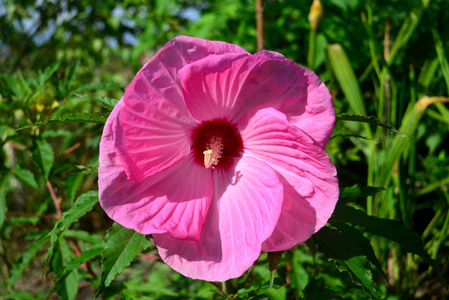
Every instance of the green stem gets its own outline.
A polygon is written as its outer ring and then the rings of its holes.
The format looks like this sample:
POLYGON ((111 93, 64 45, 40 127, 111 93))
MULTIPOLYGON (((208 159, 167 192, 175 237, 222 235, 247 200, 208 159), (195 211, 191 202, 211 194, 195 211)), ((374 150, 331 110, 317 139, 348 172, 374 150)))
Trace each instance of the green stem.
POLYGON ((311 28, 309 38, 309 46, 307 62, 308 65, 312 70, 314 62, 315 58, 315 54, 316 38, 316 28, 311 28))

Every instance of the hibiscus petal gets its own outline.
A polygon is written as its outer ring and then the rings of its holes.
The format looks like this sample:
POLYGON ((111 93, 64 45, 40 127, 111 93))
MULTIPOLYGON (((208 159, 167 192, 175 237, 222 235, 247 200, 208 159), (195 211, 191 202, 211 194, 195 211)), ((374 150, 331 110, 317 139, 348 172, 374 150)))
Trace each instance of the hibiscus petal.
POLYGON ((117 173, 116 168, 102 169, 102 176, 111 176, 115 177, 106 185, 100 184, 100 203, 107 214, 114 220, 127 228, 131 228, 143 234, 161 233, 168 232, 172 237, 191 240, 199 240, 202 226, 206 217, 213 194, 214 188, 212 177, 208 170, 194 162, 193 157, 189 156, 169 169, 147 178, 139 183, 128 179, 124 171, 117 173))
POLYGON ((110 217, 124 226, 145 234, 158 233, 170 231, 173 237, 195 240, 199 239, 201 228, 207 214, 213 193, 213 179, 208 170, 194 162, 193 157, 189 156, 167 170, 138 182, 129 179, 117 155, 114 140, 113 124, 120 112, 125 107, 122 99, 110 114, 105 126, 100 144, 99 187, 100 204, 110 217))
POLYGON ((213 281, 222 281, 241 276, 253 263, 260 255, 262 242, 271 235, 278 220, 281 209, 283 196, 283 189, 274 170, 266 164, 251 157, 244 156, 236 163, 234 171, 228 171, 218 168, 214 170, 215 193, 199 241, 189 241, 174 239, 166 234, 153 234, 160 255, 167 264, 177 271, 192 278, 213 281))
POLYGON ((272 108, 266 108, 250 114, 242 119, 238 125, 244 143, 245 153, 265 162, 278 172, 286 190, 283 210, 279 222, 273 235, 264 245, 263 251, 279 251, 287 249, 294 245, 304 241, 326 224, 334 209, 339 196, 338 181, 335 168, 326 152, 308 135, 296 127, 289 124, 286 115, 272 108))
POLYGON ((263 51, 252 56, 234 53, 226 55, 213 55, 186 66, 179 71, 184 97, 188 108, 195 119, 202 121, 212 118, 225 118, 234 123, 250 110, 256 108, 273 107, 285 113, 292 124, 307 132, 324 148, 334 128, 335 114, 331 97, 326 87, 313 72, 298 65, 275 52, 263 51))
POLYGON ((151 176, 170 167, 187 156, 191 151, 191 141, 190 136, 195 124, 194 120, 182 113, 182 109, 178 109, 164 98, 155 98, 148 101, 143 99, 149 99, 151 92, 148 90, 139 95, 135 91, 135 85, 126 90, 132 92, 129 94, 125 94, 125 106, 120 112, 116 120, 113 125, 117 153, 129 178, 138 182, 149 176, 151 176))
POLYGON ((211 55, 217 55, 225 53, 239 53, 248 54, 245 50, 235 45, 222 42, 213 42, 201 39, 181 36, 170 41, 140 70, 125 92, 124 101, 125 107, 118 116, 118 120, 114 126, 117 151, 128 175, 133 180, 140 181, 147 177, 166 169, 185 157, 190 153, 190 132, 196 124, 185 105, 178 75, 178 70, 191 63, 211 55))

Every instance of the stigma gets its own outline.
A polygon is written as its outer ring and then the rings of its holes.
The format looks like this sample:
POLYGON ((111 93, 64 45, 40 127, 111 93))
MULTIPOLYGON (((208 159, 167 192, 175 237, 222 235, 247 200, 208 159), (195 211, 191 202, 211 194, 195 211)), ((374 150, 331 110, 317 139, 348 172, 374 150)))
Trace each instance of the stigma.
POLYGON ((206 147, 206 150, 203 152, 204 156, 204 165, 206 168, 210 168, 214 169, 214 168, 218 163, 222 155, 223 145, 223 139, 219 137, 215 136, 213 136, 209 142, 206 147))

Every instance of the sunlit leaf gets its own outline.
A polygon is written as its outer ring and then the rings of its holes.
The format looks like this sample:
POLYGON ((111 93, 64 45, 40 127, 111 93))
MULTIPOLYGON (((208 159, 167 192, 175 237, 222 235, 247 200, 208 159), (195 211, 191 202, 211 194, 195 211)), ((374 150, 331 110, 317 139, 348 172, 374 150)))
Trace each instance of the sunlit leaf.
POLYGON ((121 273, 131 262, 134 258, 150 245, 150 243, 145 236, 131 229, 126 228, 115 222, 108 232, 105 238, 105 242, 104 251, 102 255, 102 270, 100 280, 101 285, 98 291, 99 294, 104 287, 109 286, 115 276, 121 273))
POLYGON ((90 191, 84 194, 83 194, 77 198, 73 207, 63 213, 61 219, 56 222, 55 226, 51 232, 45 237, 50 239, 50 246, 48 250, 47 257, 47 263, 51 258, 57 241, 62 232, 66 229, 73 223, 92 209, 95 204, 99 201, 98 196, 98 191, 90 191))

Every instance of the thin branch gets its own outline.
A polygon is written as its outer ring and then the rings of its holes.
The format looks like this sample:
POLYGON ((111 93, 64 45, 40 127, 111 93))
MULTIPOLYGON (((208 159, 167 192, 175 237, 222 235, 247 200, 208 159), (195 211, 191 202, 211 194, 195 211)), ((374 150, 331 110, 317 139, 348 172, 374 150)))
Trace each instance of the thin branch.
POLYGON ((146 254, 141 253, 140 255, 142 256, 150 259, 156 261, 163 263, 164 263, 163 261, 155 257, 151 256, 150 256, 146 254))
POLYGON ((53 186, 50 181, 51 180, 47 180, 47 186, 53 200, 57 212, 57 216, 59 220, 60 219, 62 215, 62 211, 60 203, 61 202, 59 198, 58 198, 56 194, 53 186))

